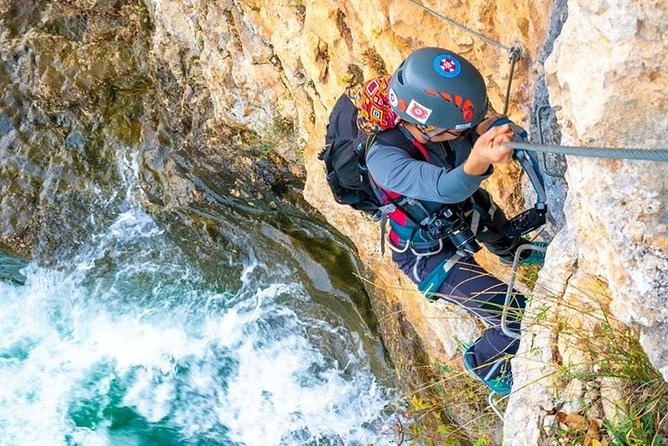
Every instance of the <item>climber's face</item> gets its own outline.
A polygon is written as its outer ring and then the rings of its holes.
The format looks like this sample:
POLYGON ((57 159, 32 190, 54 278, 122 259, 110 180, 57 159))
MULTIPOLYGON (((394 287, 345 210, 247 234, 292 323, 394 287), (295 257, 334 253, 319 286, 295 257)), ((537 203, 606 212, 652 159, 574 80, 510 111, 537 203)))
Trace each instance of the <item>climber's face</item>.
POLYGON ((440 128, 428 125, 414 124, 415 127, 425 141, 438 142, 460 139, 466 136, 470 131, 470 129, 460 130, 459 131, 450 129, 440 128))

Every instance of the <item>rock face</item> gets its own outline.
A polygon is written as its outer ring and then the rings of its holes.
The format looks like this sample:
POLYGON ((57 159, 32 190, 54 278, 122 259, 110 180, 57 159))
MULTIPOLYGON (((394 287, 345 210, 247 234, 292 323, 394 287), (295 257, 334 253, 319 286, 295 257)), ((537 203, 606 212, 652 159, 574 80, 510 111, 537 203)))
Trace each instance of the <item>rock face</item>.
MULTIPOLYGON (((600 321, 591 320, 610 311, 619 320, 639 331, 641 343, 654 366, 668 381, 668 350, 665 344, 668 328, 666 321, 668 275, 666 189, 668 166, 664 163, 569 157, 567 179, 569 190, 565 211, 567 224, 554 242, 540 278, 530 320, 535 319, 537 309, 542 305, 573 319, 593 338, 600 321)), ((551 102, 557 107, 565 145, 611 147, 666 148, 662 136, 668 128, 668 123, 664 118, 668 105, 665 93, 668 82, 665 25, 668 12, 665 4, 650 2, 593 2, 571 1, 568 5, 568 18, 545 67, 551 102)), ((538 326, 529 327, 514 367, 521 369, 519 386, 528 385, 511 397, 505 431, 506 444, 549 444, 549 415, 559 405, 578 411, 576 401, 587 400, 585 383, 568 380, 565 394, 557 398, 545 376, 554 376, 562 366, 575 366, 588 371, 596 367, 589 355, 582 355, 582 349, 566 341, 570 333, 538 326), (519 416, 527 405, 537 410, 526 418, 519 416), (530 423, 519 425, 520 419, 528 419, 530 423)), ((607 385, 605 381, 600 384, 602 393, 607 385)))
MULTIPOLYGON (((143 107, 141 95, 151 83, 147 70, 148 61, 146 39, 150 34, 147 10, 138 3, 119 5, 113 24, 107 19, 114 5, 101 5, 93 15, 88 4, 41 4, 31 1, 22 2, 0 1, 0 190, 0 240, 6 241, 18 252, 27 255, 56 250, 62 245, 77 245, 78 240, 58 240, 59 229, 65 220, 92 212, 101 220, 108 218, 115 199, 105 204, 95 190, 119 180, 112 174, 98 177, 96 185, 83 184, 82 172, 99 171, 114 160, 110 141, 118 142, 117 148, 135 144, 142 130, 137 118, 143 107), (71 206, 60 207, 61 202, 71 202, 71 206)), ((76 237, 83 240, 89 227, 83 222, 84 231, 76 237)))
MULTIPOLYGON (((303 176, 303 168, 296 163, 290 165, 267 146, 281 148, 279 142, 294 131, 289 114, 285 116, 259 100, 253 102, 259 106, 245 121, 233 114, 214 113, 219 100, 244 96, 238 90, 224 92, 227 96, 212 94, 221 83, 207 78, 209 72, 231 77, 223 65, 206 65, 204 70, 199 60, 202 44, 196 37, 177 33, 181 28, 171 23, 167 30, 161 17, 171 16, 181 27, 186 21, 174 13, 154 14, 142 0, 47 2, 32 0, 19 3, 0 0, 0 241, 12 247, 13 252, 47 262, 57 253, 81 244, 93 229, 93 222, 79 217, 90 213, 100 222, 113 218, 123 198, 102 193, 123 181, 109 166, 132 147, 142 154, 137 161, 142 167, 142 189, 149 197, 158 197, 161 209, 195 200, 201 193, 192 182, 180 180, 174 170, 183 168, 172 154, 180 152, 188 155, 180 159, 199 165, 190 169, 217 177, 216 184, 228 193, 259 202, 298 194, 300 202, 302 187, 294 178, 303 176), (66 221, 79 221, 82 228, 63 235, 60 229, 66 221), (251 124, 263 132, 262 142, 250 128, 251 124), (247 157, 237 156, 242 149, 247 157)), ((273 101, 272 93, 282 94, 279 87, 266 82, 271 87, 263 96, 273 101)), ((276 69, 274 81, 282 85, 276 69)))
MULTIPOLYGON (((618 1, 596 5, 586 2, 569 2, 569 17, 546 68, 551 96, 554 103, 559 104, 565 144, 613 147, 665 148, 664 134, 668 130, 666 90, 668 83, 665 25, 668 14, 665 3, 618 1), (590 30, 585 39, 579 31, 586 27, 590 30), (588 62, 572 64, 575 59, 588 62)), ((568 227, 575 235, 580 257, 590 273, 604 277, 612 292, 612 310, 622 321, 656 328, 667 323, 668 311, 668 280, 666 187, 668 180, 668 167, 665 163, 637 162, 575 158, 569 160, 568 182, 570 194, 567 204, 568 227)), ((649 353, 655 364, 668 380, 668 349, 649 353)), ((657 343, 650 330, 641 330, 647 346, 657 343)))
MULTIPOLYGON (((173 108, 187 114, 199 109, 194 104, 213 108, 216 120, 257 133, 288 163, 296 176, 306 175, 305 197, 332 224, 356 244, 359 256, 368 267, 369 291, 387 344, 400 376, 410 389, 422 386, 431 378, 424 371, 435 361, 449 364, 459 351, 454 336, 470 342, 479 334, 477 323, 455 308, 429 304, 388 260, 378 255, 378 227, 353 211, 337 205, 330 196, 318 157, 329 111, 348 84, 392 71, 411 50, 424 46, 443 46, 458 52, 479 67, 486 80, 494 107, 502 110, 509 73, 507 52, 422 10, 412 0, 308 1, 274 2, 265 0, 219 1, 146 0, 151 28, 136 31, 149 40, 150 54, 135 51, 133 74, 118 72, 113 60, 90 55, 114 79, 133 81, 131 85, 119 84, 120 90, 141 88, 141 72, 156 72, 164 90, 155 100, 168 114, 173 108)), ((587 391, 587 383, 571 379, 564 393, 555 375, 565 364, 593 368, 592 359, 572 347, 574 338, 557 326, 565 317, 588 333, 596 331, 595 316, 611 310, 619 320, 640 331, 642 344, 656 368, 668 379, 668 304, 666 180, 668 173, 666 164, 568 157, 568 196, 562 213, 563 189, 551 196, 553 241, 527 315, 521 351, 514 363, 517 390, 510 399, 506 413, 505 444, 550 444, 555 410, 573 406, 587 391)), ((507 46, 519 43, 524 51, 513 76, 509 116, 534 131, 536 104, 548 101, 557 110, 557 121, 550 123, 564 145, 660 148, 668 128, 666 28, 668 16, 665 3, 648 0, 572 1, 568 3, 568 17, 560 34, 550 14, 565 19, 564 1, 499 1, 466 0, 447 6, 433 0, 426 5, 507 46)), ((28 83, 34 96, 62 108, 69 102, 85 105, 91 86, 90 66, 69 48, 81 37, 59 38, 63 56, 88 68, 65 78, 71 84, 60 99, 39 91, 40 82, 28 83)), ((510 215, 521 210, 516 195, 517 169, 501 168, 485 185, 510 215)), ((185 119, 193 151, 199 137, 212 139, 214 123, 193 117, 185 119)), ((32 26, 38 1, 21 10, 25 20, 5 24, 2 43, 9 42, 22 26, 32 26)), ((7 149, 12 132, 11 121, 0 114, 0 148, 7 149)), ((113 7, 120 1, 63 1, 72 8, 113 7)), ((59 75, 37 59, 35 75, 45 82, 57 82, 59 75)), ((15 42, 5 67, 31 62, 15 42)), ((121 35, 105 54, 131 49, 135 39, 121 35)), ((134 137, 151 129, 133 127, 125 130, 119 125, 119 138, 134 137)), ((483 255, 480 260, 503 276, 509 274, 483 255)), ((13 244, 12 229, 3 225, 1 237, 13 244)), ((40 39, 28 34, 33 49, 39 55, 40 39)), ((14 7, 10 0, 0 0, 0 13, 14 7)), ((66 136, 76 148, 82 135, 66 136)), ((9 73, 0 69, 0 82, 9 79, 9 73)), ((553 181, 551 194, 564 183, 553 181)), ((145 14, 136 6, 127 13, 145 14)))
MULTIPOLYGON (((389 261, 389 256, 379 257, 378 227, 350 209, 337 205, 331 197, 317 155, 321 149, 328 112, 346 87, 352 83, 392 71, 412 49, 424 46, 444 46, 459 52, 480 67, 488 85, 491 99, 497 109, 503 108, 510 67, 507 52, 433 16, 409 1, 311 2, 224 1, 189 4, 174 0, 151 0, 148 7, 155 18, 154 51, 173 72, 179 73, 181 61, 196 58, 219 118, 267 135, 278 117, 294 119, 301 138, 278 148, 282 155, 307 171, 305 196, 332 224, 355 243, 360 257, 368 268, 367 277, 373 284, 370 291, 385 340, 402 378, 409 388, 423 387, 430 377, 426 371, 434 361, 450 363, 459 351, 456 339, 472 342, 480 332, 476 322, 463 312, 451 307, 429 304, 389 261)), ((508 46, 520 42, 525 54, 517 65, 511 91, 510 114, 518 122, 528 122, 536 57, 543 44, 548 26, 549 2, 516 2, 507 7, 493 6, 486 2, 469 1, 442 12, 459 19, 463 24, 508 46)), ((512 200, 515 182, 502 172, 517 175, 517 171, 507 167, 489 181, 488 188, 511 214, 518 211, 518 203, 512 200)))

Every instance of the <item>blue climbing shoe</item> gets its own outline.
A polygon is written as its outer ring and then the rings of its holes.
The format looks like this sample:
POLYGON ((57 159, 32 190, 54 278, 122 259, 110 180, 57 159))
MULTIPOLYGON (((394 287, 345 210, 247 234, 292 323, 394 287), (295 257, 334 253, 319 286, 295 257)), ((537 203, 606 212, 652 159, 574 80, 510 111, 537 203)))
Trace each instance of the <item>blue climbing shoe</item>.
POLYGON ((504 397, 510 394, 512 386, 512 376, 506 365, 510 362, 501 358, 483 377, 479 375, 481 368, 477 367, 475 363, 475 356, 472 350, 470 349, 463 354, 463 362, 465 370, 478 380, 487 386, 494 392, 504 397))

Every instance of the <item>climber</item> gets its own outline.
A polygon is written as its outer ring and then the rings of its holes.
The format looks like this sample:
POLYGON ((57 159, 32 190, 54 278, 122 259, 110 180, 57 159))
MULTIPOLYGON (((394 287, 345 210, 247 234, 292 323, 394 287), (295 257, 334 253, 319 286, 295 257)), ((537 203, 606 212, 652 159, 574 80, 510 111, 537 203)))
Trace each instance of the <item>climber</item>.
MULTIPOLYGON (((493 173, 493 165, 507 163, 512 159, 513 150, 504 146, 504 142, 523 139, 527 132, 493 110, 488 101, 485 82, 477 69, 462 56, 442 48, 422 48, 411 53, 390 77, 387 96, 396 125, 377 134, 366 150, 366 166, 378 199, 386 206, 390 229, 387 239, 394 261, 429 299, 441 299, 462 306, 481 319, 487 329, 464 353, 464 367, 500 395, 508 395, 512 384, 509 358, 516 353, 519 341, 504 334, 500 325, 507 286, 477 264, 472 255, 480 249, 479 242, 506 263, 512 263, 515 252, 524 241, 518 236, 506 236, 500 229, 508 219, 480 184, 493 173)), ((517 334, 526 298, 516 293, 510 303, 509 329, 517 334)))

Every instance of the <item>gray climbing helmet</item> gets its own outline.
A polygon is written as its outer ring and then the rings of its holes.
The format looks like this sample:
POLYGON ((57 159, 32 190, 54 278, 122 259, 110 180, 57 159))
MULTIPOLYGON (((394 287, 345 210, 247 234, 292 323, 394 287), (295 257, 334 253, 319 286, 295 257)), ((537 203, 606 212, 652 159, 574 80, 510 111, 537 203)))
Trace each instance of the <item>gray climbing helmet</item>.
POLYGON ((448 129, 465 130, 478 124, 485 116, 488 106, 486 86, 481 74, 473 65, 461 56, 448 50, 440 48, 429 47, 416 50, 407 57, 392 75, 389 86, 389 100, 393 110, 398 114, 401 119, 413 123, 448 129))

